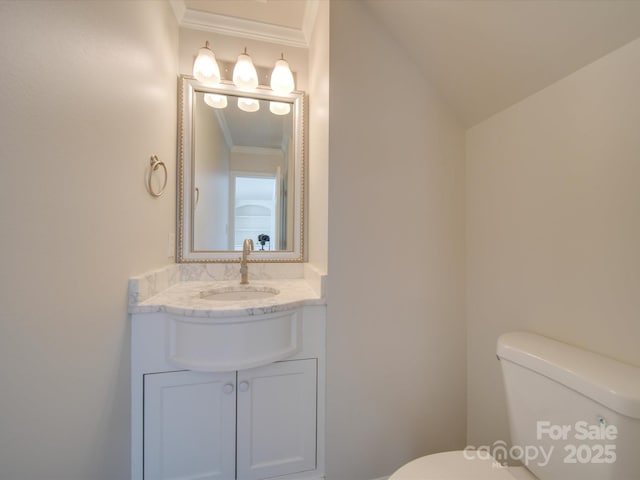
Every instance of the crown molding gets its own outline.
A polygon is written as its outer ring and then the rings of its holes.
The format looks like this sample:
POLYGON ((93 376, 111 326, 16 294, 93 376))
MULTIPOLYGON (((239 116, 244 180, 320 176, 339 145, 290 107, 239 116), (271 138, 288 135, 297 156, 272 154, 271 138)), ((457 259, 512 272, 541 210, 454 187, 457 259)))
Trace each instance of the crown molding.
POLYGON ((318 8, 319 0, 307 0, 302 28, 299 29, 269 24, 250 20, 188 9, 183 0, 169 0, 178 23, 181 27, 212 32, 220 34, 301 48, 308 48, 310 39, 318 8))

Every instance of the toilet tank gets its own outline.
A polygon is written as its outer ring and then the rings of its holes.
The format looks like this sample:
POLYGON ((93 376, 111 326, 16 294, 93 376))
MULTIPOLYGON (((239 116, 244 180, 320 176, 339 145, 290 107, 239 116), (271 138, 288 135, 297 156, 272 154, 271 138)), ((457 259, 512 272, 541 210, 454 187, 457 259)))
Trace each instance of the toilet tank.
POLYGON ((640 368, 627 364, 535 334, 520 332, 503 334, 498 340, 497 355, 501 362, 510 422, 511 446, 502 450, 507 460, 519 460, 541 480, 640 480, 640 368))

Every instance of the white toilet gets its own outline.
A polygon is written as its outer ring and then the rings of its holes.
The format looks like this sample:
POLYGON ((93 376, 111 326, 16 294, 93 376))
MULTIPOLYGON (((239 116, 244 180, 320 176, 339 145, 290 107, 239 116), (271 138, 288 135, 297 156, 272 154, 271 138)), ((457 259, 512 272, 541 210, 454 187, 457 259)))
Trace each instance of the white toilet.
POLYGON ((640 368, 534 334, 517 332, 503 335, 498 340, 497 354, 501 363, 506 392, 511 434, 511 446, 500 440, 483 448, 435 454, 416 459, 397 470, 388 480, 511 480, 515 479, 542 480, 640 480, 640 368), (525 466, 515 467, 502 466, 513 460, 519 461, 525 466))

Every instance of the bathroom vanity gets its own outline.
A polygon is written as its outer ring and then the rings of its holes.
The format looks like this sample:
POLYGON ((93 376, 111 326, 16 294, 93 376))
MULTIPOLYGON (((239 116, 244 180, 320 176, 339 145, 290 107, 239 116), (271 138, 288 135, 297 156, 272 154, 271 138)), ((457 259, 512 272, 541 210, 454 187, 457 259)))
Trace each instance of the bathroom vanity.
POLYGON ((255 480, 267 478, 294 479, 319 479, 324 477, 324 442, 325 308, 323 294, 311 286, 321 284, 321 280, 305 280, 303 264, 259 266, 249 286, 239 286, 237 279, 226 279, 237 274, 237 265, 176 265, 130 280, 129 307, 132 325, 132 480, 180 479, 255 480))
POLYGON ((257 480, 264 479, 299 480, 324 478, 325 319, 324 278, 304 262, 305 188, 305 92, 276 92, 264 86, 247 90, 226 79, 212 86, 185 74, 180 77, 178 146, 176 264, 129 280, 129 309, 132 325, 132 480, 257 480), (249 111, 241 106, 250 99, 257 109, 249 111))

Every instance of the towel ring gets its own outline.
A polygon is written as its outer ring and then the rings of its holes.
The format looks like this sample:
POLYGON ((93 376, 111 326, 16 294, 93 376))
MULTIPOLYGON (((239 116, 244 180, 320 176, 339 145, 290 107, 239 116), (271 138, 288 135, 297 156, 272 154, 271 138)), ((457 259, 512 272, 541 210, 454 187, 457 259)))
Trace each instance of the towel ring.
POLYGON ((164 162, 160 161, 156 155, 150 157, 150 168, 147 180, 147 184, 149 192, 152 196, 156 197, 160 197, 164 192, 167 184, 168 178, 168 174, 166 166, 164 162), (151 182, 153 174, 160 166, 164 172, 164 181, 162 187, 157 192, 153 189, 152 182, 151 182))

